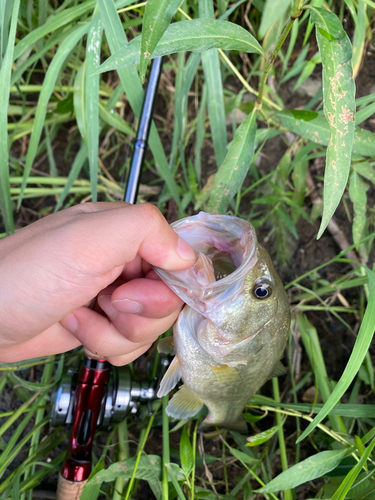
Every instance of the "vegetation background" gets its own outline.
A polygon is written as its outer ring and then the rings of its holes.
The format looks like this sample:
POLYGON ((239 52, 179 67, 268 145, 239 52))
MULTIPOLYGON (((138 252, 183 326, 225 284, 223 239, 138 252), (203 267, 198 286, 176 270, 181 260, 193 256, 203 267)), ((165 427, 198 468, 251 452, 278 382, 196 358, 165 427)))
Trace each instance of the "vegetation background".
MULTIPOLYGON (((157 204, 170 221, 200 210, 237 215, 253 222, 262 241, 273 256, 289 293, 293 317, 286 357, 288 375, 268 383, 250 403, 244 415, 254 429, 250 437, 227 431, 197 434, 197 421, 180 422, 170 433, 165 401, 155 401, 151 418, 145 408, 106 433, 100 433, 93 451, 95 468, 81 498, 234 499, 375 499, 374 465, 375 425, 373 350, 371 344, 375 322, 375 276, 371 269, 374 257, 375 63, 373 34, 375 3, 370 0, 240 0, 234 3, 223 0, 151 0, 139 3, 133 0, 64 0, 7 0, 0 3, 0 203, 2 218, 2 237, 54 211, 89 200, 121 200, 143 94, 142 86, 151 57, 165 55, 163 70, 139 198, 157 204)), ((82 353, 77 352, 0 367, 0 418, 0 499, 53 498, 58 472, 64 458, 69 430, 48 427, 51 390, 60 381, 64 366, 76 366, 82 353)), ((142 369, 155 353, 135 364, 134 370, 142 369)))

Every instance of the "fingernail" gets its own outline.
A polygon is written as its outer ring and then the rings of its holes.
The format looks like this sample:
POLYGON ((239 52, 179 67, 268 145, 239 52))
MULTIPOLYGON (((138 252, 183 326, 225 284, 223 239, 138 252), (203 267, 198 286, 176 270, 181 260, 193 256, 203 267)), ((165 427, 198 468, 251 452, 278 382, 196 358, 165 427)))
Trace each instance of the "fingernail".
POLYGON ((182 259, 187 260, 195 261, 196 259, 196 255, 195 251, 188 242, 181 237, 179 236, 177 247, 176 249, 178 254, 179 254, 182 259))
POLYGON ((64 329, 65 327, 69 332, 74 333, 75 333, 78 328, 78 322, 75 316, 71 313, 59 322, 63 325, 64 329))
POLYGON ((119 312, 119 311, 112 306, 111 301, 111 296, 109 295, 102 295, 98 297, 98 303, 100 307, 106 314, 109 318, 113 320, 114 319, 118 316, 119 312))
POLYGON ((136 314, 141 312, 142 310, 142 305, 139 303, 133 300, 127 299, 123 299, 121 300, 113 300, 112 303, 113 307, 122 312, 131 313, 136 314))

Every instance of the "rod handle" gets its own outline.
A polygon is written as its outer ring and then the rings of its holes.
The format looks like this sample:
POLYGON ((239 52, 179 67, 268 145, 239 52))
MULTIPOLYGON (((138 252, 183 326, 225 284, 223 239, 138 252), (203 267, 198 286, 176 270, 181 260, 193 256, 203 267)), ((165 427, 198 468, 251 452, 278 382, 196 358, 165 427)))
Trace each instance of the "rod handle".
POLYGON ((79 500, 81 496, 83 488, 87 482, 87 480, 81 481, 72 481, 65 478, 60 474, 59 475, 56 496, 56 500, 79 500))

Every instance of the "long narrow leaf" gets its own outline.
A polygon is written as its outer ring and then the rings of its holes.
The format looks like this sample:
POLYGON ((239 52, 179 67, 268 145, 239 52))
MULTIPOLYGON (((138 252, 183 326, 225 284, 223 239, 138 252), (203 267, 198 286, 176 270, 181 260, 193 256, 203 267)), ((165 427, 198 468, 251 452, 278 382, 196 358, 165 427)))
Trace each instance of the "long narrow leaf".
POLYGON ((321 477, 336 468, 344 458, 352 452, 354 448, 347 448, 349 449, 344 449, 328 451, 324 451, 310 457, 291 467, 277 476, 257 492, 267 493, 294 488, 304 483, 321 477))
POLYGON ((92 21, 87 40, 86 51, 86 62, 85 95, 86 105, 85 109, 86 123, 90 125, 86 127, 89 165, 90 171, 90 178, 92 194, 92 201, 97 201, 98 156, 99 154, 99 75, 94 74, 100 64, 100 56, 101 42, 103 29, 100 17, 98 17, 92 21))
POLYGON ((357 464, 351 470, 347 475, 344 480, 334 494, 331 500, 345 500, 349 491, 351 487, 369 458, 371 453, 375 446, 375 438, 374 438, 361 457, 357 464))
POLYGON ((73 184, 77 178, 87 158, 87 149, 86 144, 82 144, 82 145, 75 158, 72 166, 70 170, 68 178, 54 210, 55 212, 59 210, 65 200, 66 196, 68 195, 71 188, 73 184))
POLYGON ((88 0, 88 1, 80 4, 74 7, 69 8, 47 20, 47 22, 42 26, 32 31, 26 36, 22 38, 15 48, 13 57, 16 61, 29 47, 34 45, 39 40, 50 33, 66 25, 71 23, 94 8, 96 4, 96 0, 88 0))
POLYGON ((256 114, 254 110, 244 121, 237 130, 226 157, 223 163, 216 174, 215 181, 207 208, 208 212, 215 214, 225 213, 228 206, 242 184, 248 172, 252 158, 254 154, 256 127, 256 114))
POLYGON ((262 39, 267 32, 278 20, 282 20, 284 15, 288 8, 291 3, 291 0, 266 0, 263 11, 262 16, 261 22, 259 30, 259 35, 262 39))
POLYGON ((337 16, 324 9, 311 7, 311 17, 316 27, 316 35, 323 65, 323 91, 324 113, 329 123, 331 134, 327 150, 323 197, 324 205, 321 225, 317 237, 321 236, 333 215, 340 201, 348 180, 354 136, 355 104, 355 86, 353 76, 351 60, 352 54, 351 43, 337 16))
POLYGON ((174 121, 173 136, 172 142, 171 157, 170 164, 174 164, 178 146, 182 143, 186 125, 188 98, 188 94, 200 62, 200 54, 191 54, 185 65, 185 54, 181 53, 179 56, 179 62, 181 61, 177 74, 174 121))
MULTIPOLYGON (((115 7, 113 0, 98 0, 98 4, 100 9, 100 15, 111 51, 114 55, 121 47, 127 47, 127 39, 115 7)), ((158 171, 165 182, 171 194, 180 208, 180 199, 177 185, 169 168, 168 162, 158 133, 154 123, 152 123, 149 140, 150 147, 154 156, 158 171)), ((129 100, 131 107, 136 115, 140 114, 142 104, 143 92, 139 77, 135 67, 117 69, 116 67, 123 88, 129 100)))
MULTIPOLYGON (((220 66, 219 57, 217 49, 213 49, 202 52, 202 61, 208 93, 208 110, 213 143, 217 165, 220 166, 223 162, 227 152, 226 148, 227 142, 225 116, 223 88, 220 66)), ((200 18, 205 18, 205 20, 214 19, 213 5, 211 0, 200 0, 199 7, 200 18)))
POLYGON ((151 56, 156 46, 170 23, 182 0, 148 0, 146 5, 143 22, 141 46, 140 67, 140 79, 143 84, 148 62, 147 57, 151 56))
POLYGON ((353 40, 353 76, 355 79, 359 71, 363 56, 364 52, 365 43, 366 35, 366 25, 367 17, 366 12, 367 6, 364 0, 358 0, 358 10, 357 23, 355 29, 353 40))
POLYGON ((65 39, 57 51, 49 67, 43 84, 35 117, 33 131, 30 140, 29 147, 26 158, 23 182, 21 188, 21 192, 18 201, 18 208, 22 201, 24 191, 27 184, 27 180, 36 155, 39 142, 42 132, 47 111, 47 106, 52 93, 60 70, 66 58, 77 43, 87 32, 89 28, 89 24, 85 24, 74 31, 69 38, 65 39))
MULTIPOLYGON (((329 124, 322 113, 313 111, 295 110, 284 110, 273 115, 273 118, 281 123, 287 129, 318 144, 328 145, 330 141, 330 129, 329 124)), ((375 133, 356 127, 355 126, 354 133, 353 153, 371 157, 375 156, 375 133)))
POLYGON ((9 34, 7 47, 0 71, 0 159, 0 205, 4 223, 7 233, 14 232, 14 225, 11 198, 10 197, 9 170, 8 133, 7 128, 8 119, 7 114, 9 99, 11 74, 13 55, 13 51, 16 32, 18 13, 20 4, 20 0, 15 0, 13 7, 10 30, 9 34))
MULTIPOLYGON (((220 48, 224 50, 235 50, 263 54, 262 49, 254 37, 243 28, 230 22, 210 19, 195 19, 190 21, 183 21, 172 24, 168 27, 160 41, 151 56, 147 56, 147 58, 153 58, 184 51, 201 52, 214 48, 220 48)), ((123 68, 140 63, 141 41, 141 36, 134 38, 128 45, 124 44, 120 50, 115 53, 100 66, 99 71, 104 72, 123 68)))
POLYGON ((335 387, 331 395, 319 413, 302 434, 297 441, 298 442, 302 440, 310 434, 313 430, 328 414, 343 395, 355 377, 365 357, 367 351, 371 343, 375 329, 375 273, 366 267, 365 268, 369 284, 369 294, 367 306, 357 338, 350 357, 345 369, 339 381, 335 387))

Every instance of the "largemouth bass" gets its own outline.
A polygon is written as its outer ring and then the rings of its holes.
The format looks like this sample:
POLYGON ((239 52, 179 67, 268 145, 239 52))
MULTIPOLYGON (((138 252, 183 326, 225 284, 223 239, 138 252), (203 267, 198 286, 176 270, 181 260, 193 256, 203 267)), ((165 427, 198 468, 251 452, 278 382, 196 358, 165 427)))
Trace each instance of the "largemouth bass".
POLYGON ((247 428, 241 414, 250 397, 271 377, 280 374, 282 357, 288 335, 290 320, 290 310, 287 295, 266 250, 258 244, 254 227, 246 221, 232 216, 201 214, 186 218, 172 224, 173 229, 195 248, 198 257, 194 266, 188 270, 172 272, 159 269, 154 269, 164 282, 186 303, 174 326, 173 336, 159 341, 160 352, 175 353, 174 358, 160 385, 158 396, 162 397, 171 391, 181 379, 184 383, 168 404, 167 415, 178 419, 194 417, 205 404, 209 412, 201 427, 216 425, 243 431, 247 428))

